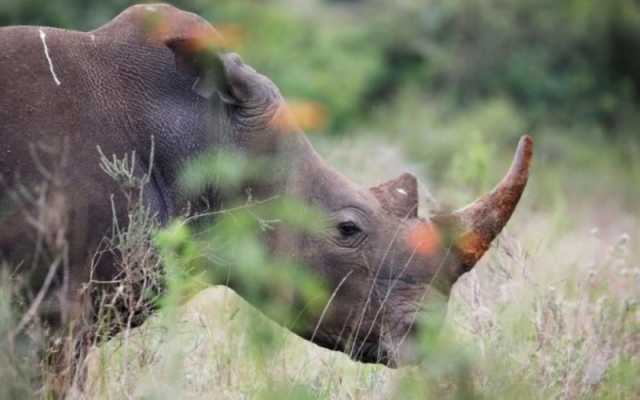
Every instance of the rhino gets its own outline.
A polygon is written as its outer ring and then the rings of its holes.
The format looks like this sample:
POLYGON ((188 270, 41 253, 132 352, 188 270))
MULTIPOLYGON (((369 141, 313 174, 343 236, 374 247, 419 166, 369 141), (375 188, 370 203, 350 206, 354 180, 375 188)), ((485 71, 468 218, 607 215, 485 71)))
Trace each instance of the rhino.
POLYGON ((406 361, 401 343, 414 334, 416 317, 429 306, 428 290, 446 299, 456 281, 475 266, 511 217, 526 187, 532 155, 532 138, 523 135, 508 173, 493 191, 460 210, 419 217, 417 177, 407 173, 372 188, 360 186, 328 165, 313 148, 310 142, 291 119, 285 102, 276 84, 247 64, 237 55, 210 44, 224 40, 218 31, 200 16, 163 4, 134 5, 97 30, 82 32, 35 26, 0 27, 0 174, 3 188, 0 197, 0 256, 6 265, 34 265, 35 272, 29 279, 30 289, 56 301, 46 311, 52 325, 77 320, 88 307, 84 289, 90 278, 107 282, 117 274, 113 257, 107 254, 95 261, 95 253, 102 240, 112 232, 114 220, 126 221, 127 205, 116 182, 101 169, 97 147, 107 156, 123 157, 136 151, 132 174, 141 177, 148 172, 141 201, 163 225, 183 214, 222 209, 223 199, 233 196, 213 184, 196 193, 185 193, 180 182, 181 171, 193 160, 209 151, 239 151, 250 159, 267 157, 286 160, 266 178, 234 189, 243 194, 250 188, 254 200, 284 194, 325 212, 328 223, 321 233, 298 232, 278 227, 264 241, 274 254, 288 254, 324 281, 333 296, 320 317, 294 332, 324 347, 347 352, 356 360, 398 366, 406 361), (45 176, 49 181, 44 217, 30 221, 28 213, 16 211, 9 194, 34 188, 45 176), (64 248, 61 263, 38 263, 33 244, 47 249, 64 248), (34 240, 33 227, 49 226, 44 238, 34 240))

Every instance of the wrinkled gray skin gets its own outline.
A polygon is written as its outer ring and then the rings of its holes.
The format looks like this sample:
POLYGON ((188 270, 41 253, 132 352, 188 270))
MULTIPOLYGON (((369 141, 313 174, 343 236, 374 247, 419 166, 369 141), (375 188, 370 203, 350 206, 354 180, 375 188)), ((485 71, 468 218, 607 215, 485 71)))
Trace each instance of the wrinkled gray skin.
MULTIPOLYGON (((404 337, 412 334, 416 313, 430 304, 426 300, 438 294, 446 298, 454 281, 476 263, 511 215, 525 184, 531 149, 530 138, 524 138, 510 173, 496 191, 458 213, 434 217, 433 223, 418 217, 416 179, 408 174, 374 188, 362 188, 324 163, 301 132, 283 122, 283 99, 273 83, 242 62, 236 54, 212 52, 199 46, 205 39, 218 38, 216 30, 201 18, 166 5, 133 6, 101 28, 89 33, 34 27, 8 27, 0 29, 0 174, 4 177, 3 202, 10 202, 8 194, 20 183, 29 186, 52 174, 45 225, 59 228, 44 238, 44 248, 55 248, 63 236, 69 244, 64 266, 60 268, 48 290, 43 307, 65 322, 80 316, 87 302, 80 293, 88 280, 91 258, 100 241, 111 232, 113 218, 110 197, 114 193, 117 217, 124 222, 125 204, 116 183, 99 168, 97 145, 106 154, 121 157, 135 150, 138 157, 135 171, 139 176, 148 170, 152 135, 155 139, 155 161, 143 201, 165 223, 182 212, 190 201, 193 213, 203 210, 198 196, 189 197, 181 193, 177 178, 185 163, 206 151, 228 149, 254 156, 269 156, 286 160, 286 169, 274 169, 268 179, 251 186, 256 200, 285 192, 325 211, 331 218, 324 234, 311 236, 278 229, 268 241, 274 253, 292 256, 325 280, 335 295, 315 333, 317 320, 296 332, 323 346, 348 352, 358 360, 396 365, 404 360, 404 337), (434 233, 423 238, 438 245, 423 252, 415 232, 434 233), (149 30, 149 21, 165 21, 164 29, 149 30)), ((24 214, 5 212, 0 224, 0 255, 7 261, 33 263, 33 224, 25 222, 24 214)), ((110 280, 116 272, 108 253, 98 262, 95 279, 110 280)), ((220 207, 220 199, 238 194, 221 193, 215 187, 201 193, 210 207, 220 207)), ((35 292, 42 286, 48 271, 38 270, 31 283, 35 292)))

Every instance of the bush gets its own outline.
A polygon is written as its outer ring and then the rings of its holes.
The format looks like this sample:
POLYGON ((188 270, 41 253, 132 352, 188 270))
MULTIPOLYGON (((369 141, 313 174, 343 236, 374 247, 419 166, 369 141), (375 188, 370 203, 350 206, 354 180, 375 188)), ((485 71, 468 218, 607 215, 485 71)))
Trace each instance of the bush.
POLYGON ((408 1, 391 5, 384 1, 374 1, 370 8, 379 10, 377 23, 369 25, 385 55, 385 68, 373 93, 388 93, 404 86, 416 86, 431 94, 454 99, 458 106, 470 105, 500 95, 509 97, 525 112, 529 120, 570 124, 576 122, 605 124, 609 136, 634 135, 628 128, 635 120, 640 84, 638 61, 629 54, 636 54, 640 48, 640 5, 630 0, 617 0, 608 2, 535 0, 514 1, 494 0, 485 1, 475 0, 408 1))

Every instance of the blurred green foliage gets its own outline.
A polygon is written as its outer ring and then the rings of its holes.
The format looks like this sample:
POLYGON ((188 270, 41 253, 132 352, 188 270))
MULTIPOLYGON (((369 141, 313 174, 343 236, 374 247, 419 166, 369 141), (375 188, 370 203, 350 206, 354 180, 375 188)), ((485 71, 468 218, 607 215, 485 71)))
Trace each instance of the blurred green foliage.
POLYGON ((40 371, 37 356, 42 347, 33 339, 40 333, 36 327, 31 326, 27 335, 16 335, 16 328, 20 322, 21 314, 16 312, 18 300, 16 285, 16 279, 10 275, 4 265, 0 265, 0 399, 14 399, 29 398, 32 391, 32 382, 40 371))
MULTIPOLYGON (((322 231, 327 218, 320 212, 284 195, 280 195, 265 199, 254 200, 249 192, 239 197, 226 199, 225 208, 192 216, 175 222, 157 234, 156 243, 161 252, 167 274, 168 291, 164 301, 169 308, 179 305, 182 300, 213 284, 230 286, 244 298, 280 323, 295 330, 297 325, 309 327, 308 318, 319 315, 328 298, 324 282, 309 269, 290 259, 274 256, 265 245, 282 229, 300 234, 312 234, 322 231)), ((183 184, 188 190, 209 185, 213 183, 235 194, 243 183, 255 179, 268 179, 264 172, 273 170, 273 160, 250 163, 244 155, 225 152, 218 152, 193 161, 183 172, 183 184)), ((270 339, 263 337, 257 337, 258 342, 270 339)))
POLYGON ((622 122, 636 106, 640 78, 636 61, 628 55, 637 53, 640 46, 640 6, 633 0, 614 0, 605 2, 578 0, 561 1, 539 0, 505 1, 456 0, 450 1, 433 0, 426 2, 404 2, 405 6, 389 6, 386 21, 381 30, 387 54, 395 55, 396 62, 405 65, 413 63, 421 73, 407 74, 407 79, 453 97, 456 102, 466 104, 499 94, 505 95, 526 110, 526 114, 535 120, 545 120, 551 116, 563 122, 596 121, 613 125, 622 122))

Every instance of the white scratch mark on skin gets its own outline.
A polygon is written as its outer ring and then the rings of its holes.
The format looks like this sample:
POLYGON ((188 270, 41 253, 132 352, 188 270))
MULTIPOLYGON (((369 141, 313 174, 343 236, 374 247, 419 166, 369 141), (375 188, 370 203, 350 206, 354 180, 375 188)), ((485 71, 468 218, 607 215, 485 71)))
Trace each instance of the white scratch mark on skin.
POLYGON ((46 43, 46 36, 45 32, 41 29, 38 31, 40 32, 40 36, 44 49, 44 54, 49 65, 49 68, 54 81, 58 87, 62 84, 61 83, 56 74, 54 68, 52 60, 49 53, 48 47, 46 43))
POLYGON ((93 42, 95 43, 96 38, 94 34, 90 34, 90 37, 92 41, 93 42))
POLYGON ((407 193, 404 189, 400 188, 397 188, 396 191, 401 194, 405 196, 407 195, 407 193))

